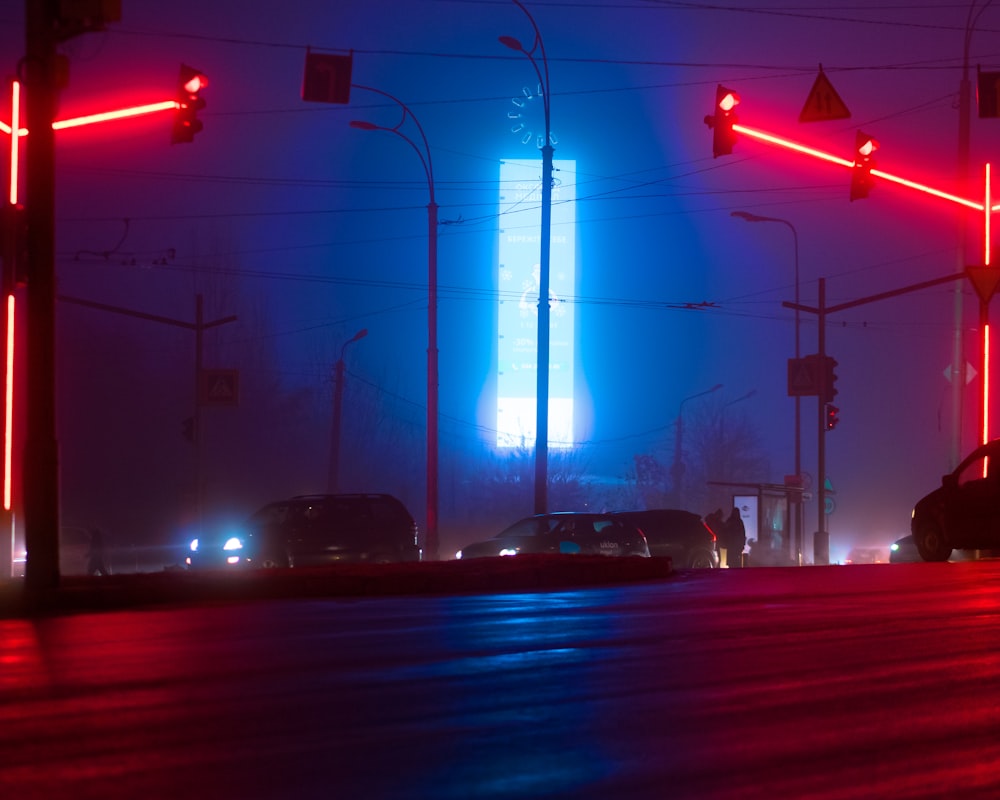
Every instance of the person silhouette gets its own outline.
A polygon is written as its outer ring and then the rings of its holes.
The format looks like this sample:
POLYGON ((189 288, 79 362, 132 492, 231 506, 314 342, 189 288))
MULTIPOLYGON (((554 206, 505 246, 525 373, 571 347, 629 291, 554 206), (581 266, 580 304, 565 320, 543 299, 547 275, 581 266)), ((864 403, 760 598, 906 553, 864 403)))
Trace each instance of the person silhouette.
POLYGON ((724 538, 727 549, 727 563, 729 567, 734 568, 742 567, 742 555, 746 545, 746 531, 738 508, 733 507, 729 517, 726 521, 724 528, 724 538))

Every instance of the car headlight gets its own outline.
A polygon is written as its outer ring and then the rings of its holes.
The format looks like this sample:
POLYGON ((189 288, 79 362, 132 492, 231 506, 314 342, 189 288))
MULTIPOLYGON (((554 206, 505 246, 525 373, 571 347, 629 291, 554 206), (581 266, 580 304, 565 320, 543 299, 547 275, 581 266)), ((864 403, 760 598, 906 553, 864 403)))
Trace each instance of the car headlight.
POLYGON ((504 548, 499 551, 499 556, 514 556, 518 554, 517 548, 504 548))
POLYGON ((461 559, 462 557, 462 552, 463 551, 459 550, 455 553, 455 558, 457 559, 461 559))
POLYGON ((239 537, 233 536, 226 540, 223 546, 223 551, 243 550, 243 543, 239 537))
POLYGON ((891 552, 897 552, 899 549, 899 544, 894 542, 894 543, 890 545, 890 548, 889 548, 891 552))
POLYGON ((189 545, 189 549, 193 552, 197 552, 199 547, 199 538, 195 538, 190 541, 189 545))

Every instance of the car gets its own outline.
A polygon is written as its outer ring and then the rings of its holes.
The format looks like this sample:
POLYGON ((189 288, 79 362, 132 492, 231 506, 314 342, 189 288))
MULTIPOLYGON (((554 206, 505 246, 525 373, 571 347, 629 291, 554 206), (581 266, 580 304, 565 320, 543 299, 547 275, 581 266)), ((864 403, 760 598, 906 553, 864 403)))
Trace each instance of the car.
POLYGON ((462 559, 516 555, 531 553, 597 554, 608 556, 628 556, 649 557, 650 553, 644 533, 628 520, 609 513, 583 512, 555 512, 526 517, 516 522, 490 539, 469 544, 456 553, 456 558, 462 559))
POLYGON ((994 550, 1000 548, 1000 440, 993 440, 975 449, 951 472, 942 477, 941 486, 919 500, 911 511, 911 532, 919 555, 924 561, 935 562, 947 561, 955 550, 994 550))
POLYGON ((889 559, 890 563, 908 563, 917 562, 922 560, 916 546, 914 538, 911 534, 895 540, 890 546, 889 551, 889 559))
POLYGON ((890 554, 891 548, 877 547, 859 546, 851 548, 846 557, 844 563, 849 565, 860 564, 875 564, 886 563, 890 561, 890 554))
POLYGON ((617 517, 630 521, 642 530, 646 538, 652 557, 671 557, 675 566, 681 568, 718 568, 720 564, 716 535, 699 514, 681 509, 648 509, 644 510, 614 512, 617 517))
POLYGON ((403 503, 391 494, 305 494, 267 504, 239 526, 206 526, 205 533, 190 540, 188 564, 193 567, 250 567, 273 568, 319 565, 339 562, 360 563, 384 563, 421 561, 417 524, 403 503))

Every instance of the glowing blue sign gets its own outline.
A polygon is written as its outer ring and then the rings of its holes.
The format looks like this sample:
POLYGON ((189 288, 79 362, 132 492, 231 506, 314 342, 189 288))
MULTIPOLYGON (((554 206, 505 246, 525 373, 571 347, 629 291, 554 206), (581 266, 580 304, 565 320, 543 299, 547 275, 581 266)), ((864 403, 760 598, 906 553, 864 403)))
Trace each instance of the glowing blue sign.
MULTIPOLYGON (((540 267, 541 185, 542 161, 503 162, 500 169, 499 291, 498 324, 497 447, 534 447, 536 435, 537 360, 537 327, 540 267)), ((575 190, 576 183, 575 160, 555 160, 554 165, 550 250, 550 327, 548 447, 565 448, 573 446, 574 361, 575 355, 575 190)))

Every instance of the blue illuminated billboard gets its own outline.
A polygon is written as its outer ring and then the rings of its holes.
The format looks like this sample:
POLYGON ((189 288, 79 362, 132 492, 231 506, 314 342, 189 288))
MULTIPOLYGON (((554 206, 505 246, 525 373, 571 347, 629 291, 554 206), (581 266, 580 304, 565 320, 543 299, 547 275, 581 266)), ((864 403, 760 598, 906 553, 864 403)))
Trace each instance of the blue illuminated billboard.
MULTIPOLYGON (((536 435, 537 341, 541 232, 541 160, 502 162, 500 172, 498 274, 497 447, 534 447, 536 435)), ((554 164, 550 248, 550 333, 548 447, 567 448, 574 444, 574 388, 576 253, 575 160, 555 160, 554 164)))

